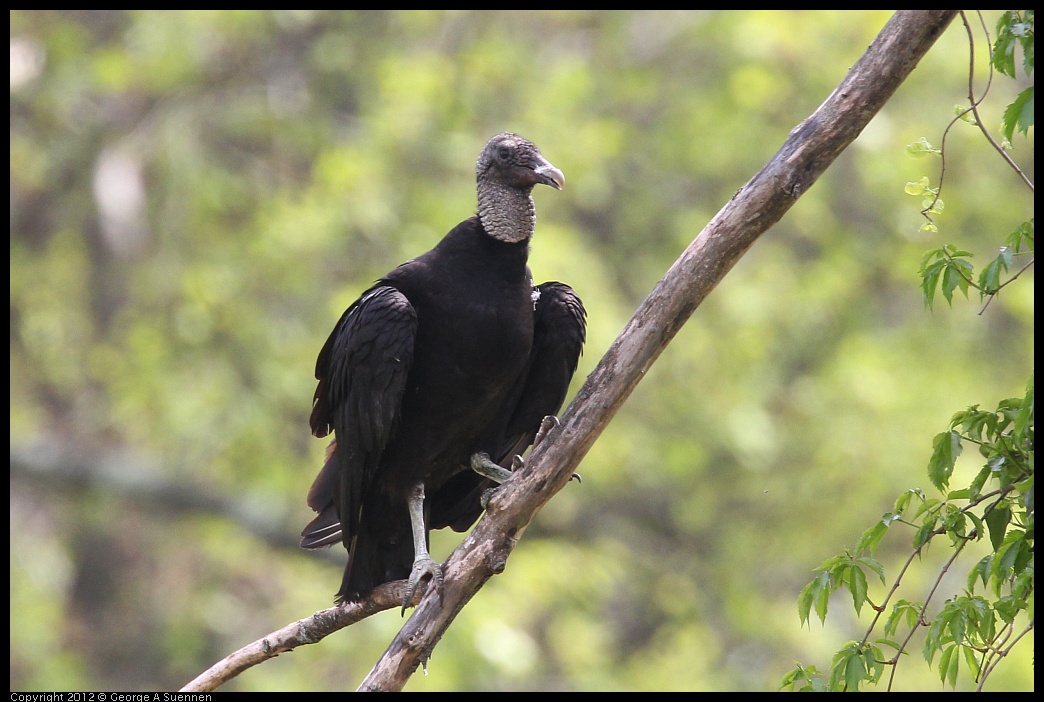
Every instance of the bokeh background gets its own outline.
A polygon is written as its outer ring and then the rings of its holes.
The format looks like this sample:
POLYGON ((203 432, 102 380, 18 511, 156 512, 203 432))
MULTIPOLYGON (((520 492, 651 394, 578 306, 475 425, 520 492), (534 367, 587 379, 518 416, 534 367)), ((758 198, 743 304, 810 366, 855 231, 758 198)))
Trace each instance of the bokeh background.
MULTIPOLYGON (((474 208, 474 161, 488 137, 509 129, 532 139, 568 179, 565 191, 537 190, 538 228, 530 261, 537 279, 569 281, 589 311, 589 340, 574 385, 579 386, 648 291, 707 221, 831 92, 891 15, 881 11, 451 11, 363 12, 303 11, 11 11, 11 690, 176 689, 230 651, 332 603, 344 562, 343 550, 306 554, 294 545, 310 514, 303 500, 325 448, 308 430, 315 356, 340 313, 375 277, 427 249, 474 208)), ((796 660, 828 670, 832 652, 867 629, 840 592, 825 625, 799 626, 796 597, 820 562, 854 543, 908 487, 925 487, 932 438, 958 409, 1021 395, 1032 369, 1033 271, 981 313, 977 299, 925 310, 915 273, 924 251, 951 241, 989 261, 1008 232, 1032 215, 1032 198, 969 124, 951 132, 940 233, 921 232, 920 202, 903 187, 925 174, 937 183, 938 160, 908 158, 905 146, 923 136, 935 144, 967 92, 968 45, 958 19, 857 141, 729 274, 664 353, 580 466, 583 484, 572 483, 541 512, 507 565, 466 608, 406 690, 773 690, 796 660)), ((403 622, 390 611, 244 673, 225 690, 354 690, 403 622)), ((998 669, 987 689, 1032 690, 1031 642, 998 669)), ((915 646, 896 678, 901 689, 942 689, 915 646)), ((997 77, 982 112, 994 134, 1019 84, 997 77)), ((907 599, 923 599, 946 551, 936 548, 908 577, 907 599)), ((895 529, 877 553, 892 578, 909 551, 912 534, 895 529)), ((1013 156, 1033 176, 1033 141, 1019 136, 1013 156)), ((435 557, 444 559, 462 536, 442 531, 433 540, 435 557)), ((975 52, 978 90, 985 84, 987 47, 980 32, 975 52)), ((958 594, 974 557, 945 583, 958 594)), ((965 456, 959 470, 978 471, 975 456, 965 456)))

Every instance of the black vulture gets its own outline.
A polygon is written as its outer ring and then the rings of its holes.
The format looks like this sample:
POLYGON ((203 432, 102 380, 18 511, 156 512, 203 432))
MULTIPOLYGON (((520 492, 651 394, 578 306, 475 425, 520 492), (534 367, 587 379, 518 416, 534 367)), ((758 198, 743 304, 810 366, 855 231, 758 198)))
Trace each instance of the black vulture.
POLYGON ((571 287, 555 281, 534 286, 527 260, 536 220, 531 190, 540 183, 561 190, 565 176, 545 159, 534 144, 513 133, 501 133, 487 142, 477 162, 478 213, 457 225, 430 251, 397 267, 370 287, 345 311, 318 356, 315 374, 318 381, 310 422, 315 437, 335 434, 322 468, 308 493, 307 504, 319 514, 302 532, 302 547, 317 548, 343 542, 349 557, 336 602, 357 601, 382 583, 409 578, 403 610, 421 583, 430 580, 441 594, 443 572, 428 554, 428 531, 445 527, 466 531, 482 512, 482 493, 507 477, 516 457, 533 443, 544 418, 560 410, 585 340, 585 309, 571 287))

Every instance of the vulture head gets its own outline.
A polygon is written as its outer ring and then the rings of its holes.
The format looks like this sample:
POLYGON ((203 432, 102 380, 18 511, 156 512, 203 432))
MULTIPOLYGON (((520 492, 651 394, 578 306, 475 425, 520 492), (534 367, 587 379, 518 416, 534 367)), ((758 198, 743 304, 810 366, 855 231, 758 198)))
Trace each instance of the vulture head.
POLYGON ((535 226, 535 210, 531 195, 534 186, 542 183, 561 191, 565 181, 563 173, 544 158, 537 147, 531 142, 513 133, 503 133, 494 137, 486 144, 479 157, 476 168, 478 199, 478 215, 487 233, 494 238, 511 244, 528 240, 533 234, 535 226))

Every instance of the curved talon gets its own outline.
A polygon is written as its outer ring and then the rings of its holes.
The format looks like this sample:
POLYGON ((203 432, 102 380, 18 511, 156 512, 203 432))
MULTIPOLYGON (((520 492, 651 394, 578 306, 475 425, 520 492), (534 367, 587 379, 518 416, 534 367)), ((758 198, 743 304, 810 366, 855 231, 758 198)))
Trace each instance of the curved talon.
POLYGON ((512 459, 512 472, 518 471, 524 467, 524 461, 521 455, 515 454, 512 459))
POLYGON ((553 415, 548 415, 543 418, 533 443, 534 448, 544 440, 549 432, 561 425, 559 419, 553 415))
POLYGON ((571 481, 575 479, 577 482, 582 484, 582 479, 579 473, 573 473, 570 478, 570 482, 571 481))
POLYGON ((406 610, 422 582, 427 578, 433 584, 441 602, 443 591, 443 575, 441 565, 429 558, 422 558, 415 561, 408 581, 408 588, 403 600, 400 616, 404 616, 406 610))

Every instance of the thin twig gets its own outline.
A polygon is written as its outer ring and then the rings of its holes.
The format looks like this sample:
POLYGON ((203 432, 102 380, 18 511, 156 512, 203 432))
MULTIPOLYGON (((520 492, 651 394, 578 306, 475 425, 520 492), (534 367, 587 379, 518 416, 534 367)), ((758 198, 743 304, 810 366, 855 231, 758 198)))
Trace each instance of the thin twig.
POLYGON ((1017 279, 1030 267, 1034 264, 1035 259, 1031 259, 1010 278, 1006 281, 998 285, 996 289, 991 291, 987 295, 987 300, 980 311, 979 315, 983 314, 992 300, 999 292, 1002 289, 1017 279))
POLYGON ((986 679, 993 671, 996 667, 1021 639, 1034 629, 1034 622, 1032 619, 1027 625, 1006 648, 998 653, 998 655, 989 668, 982 676, 978 686, 976 690, 981 692, 986 679))
MULTIPOLYGON (((1034 191, 1034 184, 1007 153, 1003 147, 995 141, 983 124, 978 111, 978 106, 983 100, 975 101, 972 81, 969 80, 969 100, 976 124, 987 140, 1023 181, 1032 192, 1034 191)), ((980 10, 976 11, 987 39, 987 46, 992 45, 990 33, 980 10)), ((961 10, 960 15, 969 37, 969 42, 972 42, 972 33, 965 14, 961 10)), ((989 61, 989 79, 983 94, 984 100, 993 78, 993 68, 992 61, 989 61)))
MULTIPOLYGON (((301 646, 317 643, 330 634, 384 610, 400 607, 408 588, 407 580, 399 580, 377 586, 364 600, 347 603, 320 611, 307 618, 294 622, 255 641, 230 654, 213 665, 183 687, 179 692, 207 692, 212 691, 251 667, 301 646)), ((421 593, 416 593, 411 603, 415 605, 421 599, 421 593)))
MULTIPOLYGON (((927 626, 927 622, 924 618, 924 614, 927 610, 928 605, 940 586, 943 578, 951 566, 971 539, 967 537, 957 546, 953 554, 943 566, 921 608, 921 612, 918 619, 919 624, 927 626)), ((906 648, 917 629, 917 626, 911 628, 910 632, 901 644, 898 655, 906 648)), ((894 681, 894 676, 899 666, 893 665, 890 675, 887 691, 891 692, 894 681)))

